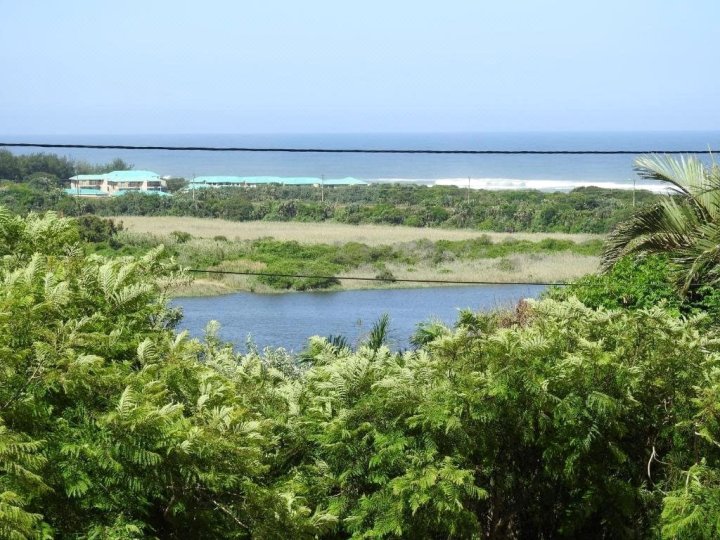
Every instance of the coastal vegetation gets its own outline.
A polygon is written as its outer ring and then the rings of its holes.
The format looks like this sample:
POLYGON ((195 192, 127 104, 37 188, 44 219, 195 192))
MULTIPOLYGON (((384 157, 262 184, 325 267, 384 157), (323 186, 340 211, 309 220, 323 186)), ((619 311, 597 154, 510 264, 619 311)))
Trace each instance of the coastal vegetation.
POLYGON ((50 212, 17 215, 0 206, 0 538, 59 538, 609 538, 713 539, 720 536, 720 292, 714 281, 720 264, 709 246, 715 234, 714 198, 719 171, 703 168, 699 179, 697 162, 639 161, 642 172, 684 188, 637 213, 611 233, 611 241, 500 239, 480 235, 391 244, 254 239, 198 238, 180 229, 158 237, 124 231, 120 224, 90 215, 77 219, 50 212), (477 257, 498 261, 549 252, 604 257, 604 273, 586 277, 537 301, 523 301, 512 311, 489 313, 462 312, 452 327, 434 321, 420 324, 408 350, 393 353, 385 344, 389 320, 381 317, 365 340, 352 347, 343 336, 309 337, 306 349, 296 357, 279 348, 241 354, 218 338, 218 324, 211 322, 202 340, 174 330, 182 314, 166 303, 171 290, 190 280, 182 266, 236 262, 272 269, 311 260, 338 271, 371 263, 420 265, 420 258, 460 261, 477 257))
MULTIPOLYGON (((109 224, 90 217, 83 223, 51 213, 19 217, 0 209, 0 348, 0 535, 9 538, 446 538, 714 538, 720 535, 718 486, 720 481, 720 338, 713 313, 639 300, 632 306, 594 307, 579 288, 576 297, 522 302, 514 311, 485 314, 462 312, 453 328, 436 323, 419 326, 413 349, 394 354, 383 344, 388 321, 378 321, 367 340, 353 349, 340 337, 312 337, 298 359, 281 349, 239 354, 218 339, 214 322, 200 341, 173 330, 181 315, 165 303, 169 289, 188 278, 160 246, 127 256, 87 252, 81 244, 120 236, 109 224)), ((500 242, 448 241, 443 249, 455 253, 508 249, 500 242)), ((284 242, 265 240, 258 245, 262 256, 286 255, 284 242)), ((615 279, 625 279, 637 265, 619 262, 615 279)), ((653 262, 645 275, 658 275, 670 260, 653 262)), ((194 241, 179 233, 178 246, 194 241)))
POLYGON ((77 174, 97 174, 109 172, 115 170, 130 170, 133 166, 121 159, 117 158, 108 163, 102 164, 92 164, 88 162, 71 159, 67 157, 51 153, 36 153, 16 155, 6 149, 0 149, 0 179, 16 183, 32 183, 39 179, 44 179, 55 187, 61 187, 63 181, 77 174))
POLYGON ((466 281, 554 281, 574 279, 597 269, 603 240, 589 235, 538 235, 489 234, 398 227, 336 226, 325 232, 323 225, 312 224, 318 234, 312 235, 308 229, 294 231, 293 237, 304 241, 290 240, 281 227, 278 231, 281 240, 271 236, 276 229, 270 224, 257 230, 258 234, 234 240, 216 233, 225 230, 213 227, 213 222, 205 223, 205 233, 213 237, 197 238, 188 232, 193 226, 175 218, 172 224, 184 225, 184 230, 165 231, 154 223, 155 218, 143 218, 141 233, 136 220, 131 230, 117 230, 125 223, 89 215, 79 219, 81 234, 88 250, 110 256, 142 255, 162 245, 182 267, 200 270, 235 272, 240 274, 197 274, 198 279, 184 284, 173 292, 180 295, 203 295, 244 290, 260 292, 336 288, 419 286, 423 283, 396 282, 400 279, 466 281), (342 275, 365 278, 375 278, 379 281, 363 281, 335 278, 342 275), (243 271, 268 275, 242 275, 243 271), (368 243, 350 240, 353 238, 367 239, 368 243), (435 240, 423 238, 436 232, 435 240), (295 275, 320 277, 291 277, 295 275))
POLYGON ((312 186, 292 186, 270 185, 247 188, 208 189, 183 191, 183 179, 177 178, 168 184, 175 192, 173 196, 160 198, 138 193, 100 199, 72 197, 62 191, 63 181, 74 174, 130 168, 121 160, 95 166, 50 154, 15 155, 0 150, 0 203, 15 212, 55 210, 69 216, 92 214, 103 216, 173 216, 222 219, 233 221, 329 222, 347 224, 384 224, 417 227, 465 228, 485 231, 522 232, 607 233, 618 223, 629 218, 635 208, 652 204, 659 196, 641 189, 636 192, 589 187, 575 189, 568 193, 547 193, 533 190, 507 191, 469 190, 453 186, 427 186, 408 184, 372 184, 365 186, 340 186, 321 190, 312 186))
MULTIPOLYGON (((579 188, 567 193, 545 193, 532 190, 509 192, 474 190, 468 195, 467 190, 451 186, 428 186, 389 184, 373 184, 366 186, 341 186, 325 190, 325 201, 319 201, 320 194, 316 188, 299 186, 260 186, 250 189, 236 188, 196 190, 192 192, 179 192, 160 201, 146 195, 136 194, 108 200, 65 200, 61 208, 66 214, 89 213, 106 216, 121 215, 148 216, 178 216, 223 219, 233 221, 254 221, 330 222, 350 224, 384 224, 420 227, 468 228, 488 231, 523 232, 607 233, 619 222, 630 217, 633 209, 633 194, 627 191, 598 188, 579 188)), ((657 195, 639 190, 635 195, 635 204, 642 205, 654 201, 657 195)))

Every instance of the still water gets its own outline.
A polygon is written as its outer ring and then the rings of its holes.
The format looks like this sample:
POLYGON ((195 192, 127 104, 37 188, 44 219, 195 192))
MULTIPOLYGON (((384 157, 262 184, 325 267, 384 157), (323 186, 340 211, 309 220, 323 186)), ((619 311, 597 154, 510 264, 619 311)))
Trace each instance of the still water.
POLYGON ((297 352, 304 348, 307 338, 313 335, 345 335, 353 345, 366 336, 374 322, 385 312, 391 317, 391 345, 395 350, 409 347, 408 340, 420 322, 436 319, 451 325, 456 321, 459 309, 468 308, 476 311, 512 307, 521 299, 537 297, 545 287, 536 285, 494 285, 487 286, 323 292, 272 294, 238 293, 224 296, 174 299, 173 304, 184 309, 184 317, 178 329, 187 329, 194 337, 201 337, 208 322, 215 319, 222 324, 221 338, 234 343, 239 351, 245 351, 248 334, 258 347, 282 347, 297 352))

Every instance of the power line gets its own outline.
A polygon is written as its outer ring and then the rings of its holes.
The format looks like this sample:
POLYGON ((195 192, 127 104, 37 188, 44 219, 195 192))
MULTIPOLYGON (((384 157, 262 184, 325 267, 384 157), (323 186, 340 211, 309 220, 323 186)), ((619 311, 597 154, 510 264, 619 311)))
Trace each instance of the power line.
POLYGON ((187 269, 188 272, 232 275, 255 276, 276 277, 299 278, 338 280, 344 279, 348 280, 371 281, 391 283, 392 282, 424 283, 443 284, 478 285, 528 285, 551 286, 566 286, 572 284, 567 282, 519 282, 497 281, 467 281, 428 279, 390 278, 367 277, 353 276, 338 276, 295 274, 269 273, 242 271, 208 270, 198 269, 187 269))
POLYGON ((694 149, 680 150, 491 150, 448 150, 426 149, 386 149, 354 148, 350 149, 336 148, 297 148, 229 147, 191 146, 154 146, 120 145, 67 144, 33 143, 22 142, 16 143, 0 142, 0 147, 33 148, 102 149, 125 150, 199 151, 211 152, 284 153, 337 153, 360 154, 454 154, 477 155, 627 155, 650 154, 705 154, 720 153, 720 150, 707 149, 703 150, 694 149))

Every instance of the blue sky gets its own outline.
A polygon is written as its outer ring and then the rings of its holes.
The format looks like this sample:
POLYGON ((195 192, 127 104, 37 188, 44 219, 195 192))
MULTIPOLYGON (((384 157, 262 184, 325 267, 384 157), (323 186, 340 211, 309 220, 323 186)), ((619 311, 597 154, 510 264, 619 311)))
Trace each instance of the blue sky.
POLYGON ((717 23, 720 17, 718 0, 523 0, 365 1, 360 2, 265 0, 261 2, 153 0, 112 2, 93 0, 65 0, 61 2, 1 0, 2 28, 0 35, 0 134, 370 132, 626 130, 711 130, 720 126, 720 72, 717 68, 717 23))

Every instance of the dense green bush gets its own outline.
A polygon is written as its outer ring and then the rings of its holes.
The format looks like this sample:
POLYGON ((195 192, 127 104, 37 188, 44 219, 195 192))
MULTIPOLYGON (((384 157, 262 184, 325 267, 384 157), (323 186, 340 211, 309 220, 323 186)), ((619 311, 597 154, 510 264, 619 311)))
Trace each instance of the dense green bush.
MULTIPOLYGON (((610 310, 585 306, 577 300, 525 302, 513 313, 482 315, 463 312, 455 329, 427 323, 415 336, 416 350, 393 354, 385 345, 387 320, 355 351, 342 339, 311 338, 302 368, 282 350, 238 355, 219 341, 215 324, 202 342, 172 331, 179 315, 166 306, 164 292, 173 280, 184 279, 157 249, 140 258, 111 259, 82 253, 77 223, 51 214, 20 219, 3 210, 0 214, 0 511, 0 536, 11 538, 451 538, 717 538, 720 509, 720 338, 703 312, 688 318, 661 307, 610 310)), ((278 254, 278 246, 268 243, 256 247, 269 261, 278 254)), ((298 257, 306 256, 302 246, 292 246, 298 257)))
POLYGON ((654 256, 639 260, 629 257, 622 260, 606 273, 589 275, 562 289, 552 289, 548 294, 553 298, 562 299, 574 296, 578 298, 586 305, 594 308, 603 307, 613 309, 622 308, 641 309, 663 304, 669 309, 678 312, 683 301, 671 277, 671 266, 665 257, 654 256))
POLYGON ((284 488, 271 486, 272 456, 275 451, 277 418, 262 409, 281 402, 272 382, 283 379, 279 371, 255 355, 241 361, 212 337, 203 345, 171 331, 177 315, 166 307, 163 292, 175 270, 161 261, 159 249, 140 259, 107 259, 93 255, 85 258, 74 246, 79 238, 76 224, 53 215, 16 218, 0 212, 0 245, 5 251, 0 267, 0 538, 227 538, 288 535, 299 536, 314 523, 305 510, 284 495, 284 488))
POLYGON ((344 268, 332 261, 332 257, 336 250, 331 246, 322 244, 314 245, 301 244, 297 242, 282 242, 271 239, 257 240, 251 244, 251 256, 253 260, 261 262, 265 265, 263 273, 276 275, 264 275, 257 278, 260 282, 278 289, 294 289, 298 290, 321 289, 340 284, 338 280, 333 277, 344 268), (296 275, 303 276, 321 276, 319 277, 292 277, 296 275))
MULTIPOLYGON (((324 203, 319 200, 319 189, 296 186, 259 186, 253 189, 230 188, 198 190, 194 193, 177 192, 170 198, 157 199, 137 194, 127 197, 85 201, 84 210, 103 215, 174 215, 219 218, 241 221, 249 220, 296 221, 332 221, 351 224, 368 223, 401 225, 421 227, 459 227, 512 232, 527 231, 604 233, 632 214, 632 192, 596 188, 580 188, 568 193, 546 193, 535 191, 508 192, 474 191, 468 204, 465 191, 457 187, 374 184, 367 186, 336 187, 326 191, 324 203)), ((638 192, 636 199, 641 206, 655 200, 656 196, 647 192, 638 192)))
MULTIPOLYGON (((336 201, 315 202, 312 194, 302 190, 275 192, 264 186, 253 189, 213 189, 195 193, 177 192, 171 197, 160 198, 139 193, 103 199, 76 199, 55 189, 53 202, 42 189, 23 184, 29 192, 18 201, 0 191, 0 201, 18 211, 57 209, 68 215, 94 214, 107 216, 128 215, 158 216, 165 215, 217 218, 239 221, 253 220, 318 222, 329 221, 352 224, 368 223, 428 227, 458 227, 509 232, 538 232, 605 233, 632 213, 631 195, 623 191, 594 188, 581 188, 568 193, 521 192, 520 197, 510 197, 507 192, 475 191, 470 205, 463 199, 461 190, 442 186, 424 187, 419 192, 410 186, 400 186, 411 200, 411 204, 382 200, 381 195, 398 195, 383 189, 381 185, 364 186, 365 197, 358 197, 353 189, 341 187, 334 188, 336 201), (436 196, 434 191, 456 191, 439 206, 427 206, 423 198, 436 196), (551 206, 553 219, 545 217, 551 206), (589 203, 597 200, 598 205, 589 203), (309 196, 309 200, 300 197, 309 196)), ((647 192, 638 198, 642 201, 653 201, 655 196, 647 192)))
POLYGON ((709 408, 718 402, 717 370, 720 362, 713 336, 697 332, 699 321, 678 319, 660 309, 609 312, 587 308, 578 302, 527 304, 514 318, 466 316, 455 332, 428 327, 416 341, 422 348, 400 355, 363 348, 354 353, 314 343, 314 366, 301 378, 300 410, 290 418, 293 448, 303 448, 303 456, 293 458, 295 490, 338 517, 341 534, 359 537, 620 538, 652 537, 663 530, 668 536, 699 530, 698 538, 714 538, 716 523, 687 520, 688 516, 710 516, 719 509, 713 492, 720 453, 715 445, 719 434, 717 412, 709 408), (700 454, 704 469, 691 495, 684 492, 685 471, 695 464, 700 454), (695 433, 700 415, 714 427, 711 431, 695 433), (707 393, 715 400, 703 406, 697 398, 707 393))
POLYGON ((177 243, 182 244, 186 243, 192 239, 193 237, 191 234, 183 231, 174 231, 170 233, 171 238, 177 243))
POLYGON ((76 222, 78 226, 80 237, 83 241, 97 244, 104 243, 112 244, 115 248, 120 246, 117 242, 117 233, 123 230, 122 222, 118 223, 111 219, 105 219, 92 215, 85 215, 77 217, 76 222))
POLYGON ((40 178, 52 180, 51 185, 59 187, 61 181, 66 180, 76 174, 104 173, 116 170, 123 170, 132 169, 131 165, 120 159, 116 159, 106 164, 93 165, 86 162, 73 160, 65 156, 49 153, 35 153, 16 155, 5 149, 0 149, 0 180, 9 180, 14 182, 29 181, 40 178))
POLYGON ((720 320, 720 288, 708 285, 702 285, 684 293, 679 290, 676 277, 677 273, 675 266, 666 256, 654 255, 641 258, 625 257, 606 272, 582 277, 567 287, 550 289, 545 295, 557 299, 565 299, 575 296, 586 305, 594 308, 603 307, 613 309, 641 309, 660 305, 675 313, 691 314, 700 312, 707 313, 714 322, 720 320))

